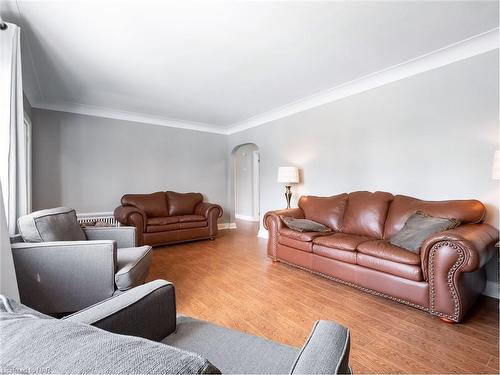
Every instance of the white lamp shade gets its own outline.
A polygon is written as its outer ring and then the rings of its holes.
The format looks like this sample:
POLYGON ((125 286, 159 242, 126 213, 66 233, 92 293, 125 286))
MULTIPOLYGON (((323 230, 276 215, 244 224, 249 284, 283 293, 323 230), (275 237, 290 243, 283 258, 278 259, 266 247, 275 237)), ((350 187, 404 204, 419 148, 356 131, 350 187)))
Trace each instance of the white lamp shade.
POLYGON ((277 182, 285 184, 285 185, 290 184, 294 184, 299 183, 299 172, 297 167, 279 167, 278 174, 277 182))
POLYGON ((500 151, 496 151, 494 156, 492 172, 492 178, 496 180, 500 180, 500 151))

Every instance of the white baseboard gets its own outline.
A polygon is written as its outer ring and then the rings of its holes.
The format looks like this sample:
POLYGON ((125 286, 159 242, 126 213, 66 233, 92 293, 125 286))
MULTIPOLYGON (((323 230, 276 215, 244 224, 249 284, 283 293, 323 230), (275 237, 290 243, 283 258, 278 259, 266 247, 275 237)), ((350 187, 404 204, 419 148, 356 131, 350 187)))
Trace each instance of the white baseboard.
POLYGON ((260 221, 259 217, 244 215, 239 214, 235 214, 235 218, 238 219, 242 220, 247 221, 257 222, 260 221))
POLYGON ((237 228, 236 223, 218 223, 218 229, 220 230, 231 229, 235 229, 237 228))
POLYGON ((498 299, 499 299, 499 284, 493 281, 487 281, 485 288, 482 294, 485 295, 498 299))
POLYGON ((268 231, 265 229, 259 229, 257 236, 257 237, 261 238, 268 239, 269 235, 268 236, 268 231))

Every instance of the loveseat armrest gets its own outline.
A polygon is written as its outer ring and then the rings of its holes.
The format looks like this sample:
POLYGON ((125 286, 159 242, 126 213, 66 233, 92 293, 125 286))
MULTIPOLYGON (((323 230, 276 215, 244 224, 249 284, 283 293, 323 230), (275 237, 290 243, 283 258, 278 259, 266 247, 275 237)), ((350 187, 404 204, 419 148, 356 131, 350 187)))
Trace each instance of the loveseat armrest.
POLYGON ((147 217, 146 213, 142 210, 134 206, 127 206, 119 205, 114 211, 114 216, 117 221, 124 225, 129 226, 135 226, 142 234, 146 229, 147 217))
POLYGON ((429 255, 433 247, 439 243, 452 243, 464 250, 465 262, 461 268, 461 272, 472 272, 485 265, 491 258, 497 250, 493 245, 499 240, 499 233, 497 229, 488 224, 481 223, 479 224, 468 224, 459 226, 456 228, 437 233, 433 235, 424 241, 421 247, 421 260, 424 277, 428 281, 429 265, 429 255))
POLYGON ((217 211, 216 216, 218 218, 222 217, 223 211, 222 207, 219 205, 205 202, 201 202, 196 205, 195 210, 195 214, 197 215, 201 215, 208 219, 209 215, 212 210, 216 210, 217 211))
POLYGON ((321 320, 316 322, 309 337, 297 357, 291 369, 291 374, 351 374, 348 362, 349 361, 350 337, 349 329, 333 322, 321 320))
POLYGON ((295 208, 291 209, 287 209, 271 211, 267 212, 264 216, 263 221, 263 227, 269 231, 268 239, 267 250, 268 255, 274 260, 276 260, 278 241, 279 232, 283 226, 280 216, 285 216, 292 217, 300 219, 304 218, 304 212, 299 208, 295 208))
POLYGON ((22 303, 43 313, 65 313, 77 311, 113 295, 115 287, 116 251, 116 241, 57 241, 55 242, 31 243, 15 243, 11 244, 12 251, 20 295, 22 303))
POLYGON ((121 227, 84 227, 83 230, 88 240, 113 240, 117 242, 117 248, 128 248, 137 246, 136 227, 132 226, 123 226, 121 227))
POLYGON ((82 310, 64 318, 68 320, 92 325, 113 333, 142 337, 150 340, 159 341, 175 331, 176 327, 176 309, 174 284, 164 280, 156 280, 139 286, 82 310))

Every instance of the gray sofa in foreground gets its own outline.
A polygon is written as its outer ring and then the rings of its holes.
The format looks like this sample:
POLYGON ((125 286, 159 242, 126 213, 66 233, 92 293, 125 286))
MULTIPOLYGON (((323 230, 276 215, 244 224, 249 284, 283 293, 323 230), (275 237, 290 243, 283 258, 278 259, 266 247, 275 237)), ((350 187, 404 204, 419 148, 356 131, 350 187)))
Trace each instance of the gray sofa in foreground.
POLYGON ((166 281, 156 280, 133 289, 59 320, 47 316, 2 297, 0 303, 0 331, 2 346, 0 353, 0 368, 10 372, 79 373, 120 373, 124 374, 177 373, 253 373, 328 374, 349 373, 348 359, 349 353, 349 329, 328 321, 316 322, 308 339, 302 348, 291 347, 187 317, 176 315, 174 285, 166 281))
POLYGON ((20 234, 11 238, 11 245, 21 301, 25 305, 47 314, 61 314, 74 312, 144 283, 149 269, 152 251, 150 246, 136 247, 136 227, 95 227, 81 228, 74 209, 62 207, 34 212, 20 218, 17 223, 20 234))

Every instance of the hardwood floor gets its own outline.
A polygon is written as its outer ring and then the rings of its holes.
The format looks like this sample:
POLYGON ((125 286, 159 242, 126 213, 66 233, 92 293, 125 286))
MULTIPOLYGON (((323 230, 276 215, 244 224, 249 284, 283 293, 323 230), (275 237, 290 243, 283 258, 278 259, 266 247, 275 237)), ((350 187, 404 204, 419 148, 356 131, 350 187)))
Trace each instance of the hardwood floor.
POLYGON ((256 237, 257 224, 238 221, 238 230, 219 230, 219 237, 214 241, 205 241, 155 248, 151 269, 148 280, 161 278, 174 282, 176 289, 178 312, 283 343, 300 347, 306 340, 314 321, 320 319, 332 320, 351 328, 351 346, 350 363, 355 373, 499 373, 499 335, 498 300, 483 296, 463 324, 447 324, 419 310, 368 294, 281 263, 273 263, 266 255, 266 240, 256 237))

